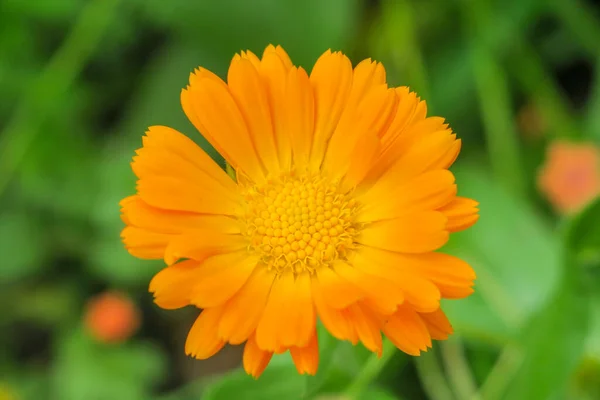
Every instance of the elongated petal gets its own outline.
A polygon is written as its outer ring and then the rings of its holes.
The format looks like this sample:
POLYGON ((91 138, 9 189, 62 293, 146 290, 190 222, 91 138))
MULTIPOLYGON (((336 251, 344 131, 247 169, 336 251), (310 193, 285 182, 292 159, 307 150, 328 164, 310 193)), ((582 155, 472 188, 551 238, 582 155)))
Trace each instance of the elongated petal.
MULTIPOLYGON (((440 291, 436 285, 430 280, 430 277, 427 273, 407 267, 402 262, 402 254, 389 252, 373 248, 363 247, 352 253, 349 258, 354 266, 359 270, 366 274, 371 274, 377 277, 381 280, 386 280, 388 286, 395 289, 399 294, 394 293, 395 296, 403 295, 405 302, 409 304, 418 311, 433 311, 439 307, 439 303, 441 296, 440 291)), ((399 301, 395 304, 401 304, 399 301)))
POLYGON ((310 276, 306 271, 295 278, 291 271, 284 271, 274 282, 264 311, 256 330, 256 339, 259 347, 264 350, 275 351, 280 348, 295 346, 304 347, 308 343, 316 322, 310 287, 310 276))
POLYGON ((423 253, 436 250, 445 244, 449 237, 449 233, 446 229, 446 218, 441 212, 433 211, 426 211, 424 212, 417 212, 394 219, 376 222, 369 225, 362 230, 357 240, 362 244, 386 250, 410 253, 423 253))
POLYGON ((275 276, 263 266, 258 266, 253 272, 249 279, 236 295, 225 305, 222 317, 219 326, 219 336, 225 340, 232 344, 239 344, 243 342, 255 331, 266 305, 267 301, 275 276))
POLYGON ((337 125, 347 102, 352 85, 352 66, 350 60, 344 55, 338 52, 327 51, 317 60, 309 78, 315 94, 315 131, 311 154, 311 170, 315 171, 320 168, 325 152, 327 144, 337 125))
POLYGON ((226 234, 233 234, 240 233, 240 223, 235 219, 222 215, 206 214, 202 214, 190 212, 167 210, 151 206, 142 200, 140 196, 137 195, 126 198, 120 202, 122 216, 127 219, 126 224, 156 232, 170 234, 180 234, 187 230, 200 229, 208 229, 217 231, 226 234))
POLYGON ((255 379, 261 375, 271 360, 273 353, 271 352, 265 351, 259 348, 256 343, 255 337, 253 334, 245 344, 243 355, 243 362, 244 370, 255 379))
POLYGON ((359 338, 365 347, 371 351, 376 353, 381 357, 382 351, 381 325, 370 311, 368 307, 365 307, 359 304, 354 304, 347 309, 347 315, 359 338))
POLYGON ((322 168, 333 179, 341 179, 347 172, 351 164, 358 162, 350 158, 353 154, 360 137, 366 135, 373 135, 377 137, 378 132, 385 129, 389 123, 396 104, 396 97, 393 89, 388 89, 386 84, 372 89, 358 106, 354 112, 344 114, 341 119, 329 142, 322 168))
POLYGON ((312 88, 307 73, 301 68, 292 68, 288 71, 283 107, 283 131, 287 133, 290 137, 290 142, 295 166, 301 170, 305 169, 308 165, 311 153, 311 149, 314 139, 315 119, 315 101, 312 88))
POLYGON ((163 258, 165 250, 169 242, 174 236, 169 234, 159 233, 136 227, 129 226, 124 228, 121 234, 121 237, 125 246, 129 253, 139 258, 146 259, 159 259, 163 258))
POLYGON ((169 309, 174 309, 184 307, 190 304, 192 292, 196 283, 196 274, 201 262, 192 260, 186 260, 163 269, 154 276, 149 285, 149 291, 153 293, 155 303, 162 308, 169 309))
POLYGON ((476 223, 479 218, 478 202, 474 200, 462 197, 456 197, 452 202, 444 206, 439 209, 448 219, 446 230, 453 232, 461 231, 470 227, 476 223))
POLYGON ((290 132, 286 131, 284 123, 285 113, 285 104, 286 82, 288 78, 288 73, 292 66, 291 61, 283 49, 279 46, 275 47, 270 44, 265 50, 261 61, 259 70, 267 88, 268 98, 270 109, 272 117, 275 142, 277 149, 280 166, 284 171, 290 170, 292 164, 291 139, 290 132))
POLYGON ((248 242, 246 238, 239 234, 223 234, 216 231, 205 229, 197 229, 185 231, 171 240, 165 251, 164 259, 167 264, 172 264, 181 258, 197 260, 201 261, 211 256, 218 254, 235 252, 248 246, 248 242))
POLYGON ((317 280, 314 284, 319 286, 324 302, 328 305, 336 309, 340 309, 345 308, 354 303, 365 295, 357 286, 340 276, 337 271, 328 267, 323 267, 317 270, 317 280))
POLYGON ((237 190, 235 183, 226 174, 198 145, 186 136, 171 128, 163 126, 151 126, 143 139, 144 147, 168 154, 175 158, 183 160, 193 165, 195 169, 202 171, 213 179, 225 188, 233 192, 237 190))
POLYGON ((276 176, 280 172, 278 156, 273 129, 273 125, 268 98, 267 88, 261 78, 257 69, 247 57, 235 56, 232 61, 228 73, 228 83, 231 94, 236 103, 248 129, 251 141, 256 149, 258 157, 268 172, 276 176))
POLYGON ((316 331, 314 331, 307 345, 303 347, 295 347, 297 346, 290 347, 290 353, 298 372, 301 374, 315 375, 317 373, 319 361, 319 355, 318 340, 316 331))
POLYGON ((382 184, 362 195, 359 200, 365 204, 356 218, 356 222, 370 222, 387 219, 391 219, 417 211, 435 210, 448 204, 454 199, 456 192, 455 178, 449 170, 436 170, 422 174, 400 186, 389 179, 386 185, 382 184))
POLYGON ((445 314, 441 308, 433 312, 427 313, 419 313, 420 318, 424 323, 428 330, 432 339, 439 340, 446 340, 453 332, 453 328, 445 314))
POLYGON ((317 277, 312 277, 312 291, 314 304, 319 317, 321 321, 330 333, 335 337, 341 340, 349 340, 355 344, 356 342, 354 330, 345 316, 343 311, 330 306, 324 299, 324 292, 317 277))
POLYGON ((185 350, 186 354, 198 359, 206 359, 211 357, 223 348, 225 342, 218 338, 216 327, 221 314, 221 308, 210 308, 202 311, 200 315, 196 320, 189 333, 185 345, 185 350))
POLYGON ((247 281, 258 262, 259 256, 247 254, 244 250, 240 252, 230 253, 215 255, 205 260, 198 270, 196 277, 197 282, 191 295, 191 302, 200 308, 215 307, 224 303, 234 296, 247 281))
POLYGON ((427 348, 432 346, 431 337, 426 325, 416 312, 409 307, 400 307, 393 316, 389 318, 383 328, 385 335, 401 350, 408 354, 416 356, 420 355, 420 351, 427 351, 427 348))
POLYGON ((222 81, 218 81, 211 77, 201 75, 194 79, 190 79, 190 86, 182 92, 181 98, 183 107, 188 117, 213 146, 218 149, 230 165, 242 172, 255 182, 261 183, 265 182, 265 174, 243 117, 227 86, 222 81))
POLYGON ((386 279, 367 273, 368 269, 360 269, 343 261, 337 261, 334 265, 335 270, 338 275, 349 283, 359 288, 364 293, 365 301, 370 303, 380 312, 384 314, 392 314, 396 309, 398 304, 403 304, 404 297, 398 286, 391 283, 386 279))

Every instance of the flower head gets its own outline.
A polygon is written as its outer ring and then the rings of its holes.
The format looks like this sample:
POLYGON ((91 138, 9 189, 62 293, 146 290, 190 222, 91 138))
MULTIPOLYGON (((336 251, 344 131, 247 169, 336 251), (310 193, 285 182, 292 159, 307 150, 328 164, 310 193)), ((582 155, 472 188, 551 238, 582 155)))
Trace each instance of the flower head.
POLYGON ((135 333, 139 326, 140 322, 139 310, 129 297, 119 292, 105 292, 89 300, 86 308, 85 319, 85 324, 87 329, 92 336, 99 341, 106 343, 116 343, 121 342, 127 339, 135 333))
POLYGON ((477 202, 458 196, 453 174, 447 170, 459 153, 460 143, 442 118, 426 118, 426 104, 405 87, 387 88, 384 66, 366 59, 353 68, 348 58, 339 52, 326 51, 317 61, 310 74, 294 65, 281 47, 268 46, 261 59, 247 51, 233 57, 226 82, 203 68, 196 70, 181 95, 182 106, 189 119, 237 173, 234 181, 187 137, 169 127, 150 127, 132 164, 138 179, 137 194, 122 200, 122 216, 127 225, 122 234, 127 249, 136 257, 164 259, 167 265, 149 284, 158 305, 166 309, 193 305, 203 310, 191 329, 186 344, 186 353, 201 359, 211 357, 226 344, 245 344, 243 363, 247 373, 259 377, 274 354, 289 351, 300 373, 316 374, 319 356, 316 329, 317 318, 335 338, 363 344, 373 352, 382 353, 382 332, 403 351, 415 355, 431 346, 431 339, 445 339, 453 330, 440 306, 440 298, 461 298, 471 294, 475 273, 464 261, 435 251, 445 244, 450 233, 470 227, 478 219, 477 202))
POLYGON ((547 158, 539 173, 538 180, 538 185, 541 191, 545 195, 556 210, 564 215, 577 211, 594 198, 600 194, 600 149, 591 143, 572 143, 561 141, 555 141, 547 148, 547 158))

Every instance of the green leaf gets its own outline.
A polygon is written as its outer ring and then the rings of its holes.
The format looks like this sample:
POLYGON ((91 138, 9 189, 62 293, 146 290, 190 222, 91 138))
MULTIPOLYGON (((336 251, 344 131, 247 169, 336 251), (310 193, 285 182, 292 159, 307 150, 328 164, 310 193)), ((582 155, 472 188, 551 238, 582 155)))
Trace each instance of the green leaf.
POLYGON ((290 357, 286 352, 286 354, 275 356, 267 368, 258 380, 255 380, 249 376, 242 370, 238 370, 226 375, 212 384, 207 386, 203 396, 203 400, 228 400, 232 399, 241 400, 250 400, 259 399, 264 400, 299 399, 303 398, 306 387, 306 378, 298 373, 290 357))
POLYGON ((456 322, 458 330, 467 334, 471 331, 477 331, 479 336, 502 337, 511 336, 537 310, 545 304, 556 289, 559 271, 560 248, 557 238, 528 204, 510 195, 490 178, 486 170, 479 165, 463 164, 454 169, 461 195, 480 201, 480 219, 474 227, 454 235, 450 243, 444 250, 465 259, 472 265, 478 276, 475 287, 477 294, 469 299, 451 302, 447 306, 452 321, 456 322))
POLYGON ((592 295, 590 308, 590 327, 588 336, 586 340, 586 354, 590 357, 594 358, 600 363, 600 293, 596 293, 592 295))
POLYGON ((119 345, 107 345, 95 342, 83 329, 77 329, 72 333, 64 336, 59 344, 53 379, 53 398, 59 398, 63 400, 96 399, 118 399, 143 400, 147 399, 152 391, 152 387, 165 372, 166 362, 163 355, 157 348, 145 343, 126 343, 119 345))
POLYGON ((519 342, 524 352, 524 360, 509 387, 505 398, 510 399, 545 400, 555 396, 565 397, 561 395, 566 388, 571 375, 580 360, 584 350, 584 346, 589 324, 589 300, 577 281, 568 271, 561 288, 547 306, 533 317, 523 331, 519 342))
POLYGON ((565 239, 566 245, 569 251, 576 255, 589 250, 593 250, 600 251, 600 226, 598 223, 600 216, 600 196, 586 206, 586 208, 572 218, 567 224, 565 234, 565 239))
POLYGON ((574 266, 580 270, 582 280, 589 291, 598 291, 600 288, 600 227, 598 223, 600 219, 600 197, 593 201, 583 210, 566 223, 565 232, 565 241, 567 249, 574 261, 574 266))

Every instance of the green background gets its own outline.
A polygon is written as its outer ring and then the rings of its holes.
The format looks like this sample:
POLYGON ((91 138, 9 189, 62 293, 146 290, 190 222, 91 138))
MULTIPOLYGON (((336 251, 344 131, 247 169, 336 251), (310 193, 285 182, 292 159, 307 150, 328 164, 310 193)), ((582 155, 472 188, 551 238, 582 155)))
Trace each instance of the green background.
POLYGON ((553 139, 600 141, 600 23, 598 2, 579 0, 303 0, 217 0, 54 0, 40 1, 0 0, 0 398, 77 400, 184 399, 297 399, 336 395, 351 399, 516 399, 600 399, 600 203, 594 203, 573 218, 559 218, 536 190, 535 180, 547 146, 553 139), (298 376, 288 357, 276 357, 258 382, 239 371, 240 348, 228 348, 207 362, 187 359, 183 351, 184 338, 197 312, 193 310, 163 311, 154 306, 146 286, 162 263, 137 260, 122 249, 118 201, 134 191, 135 180, 128 164, 147 126, 159 124, 175 127, 206 145, 186 119, 180 107, 179 94, 193 68, 201 65, 223 76, 234 53, 246 48, 260 54, 268 43, 281 44, 296 63, 308 69, 326 48, 343 50, 355 63, 370 56, 384 63, 391 85, 409 85, 427 100, 431 114, 444 116, 463 140, 463 152, 454 168, 461 194, 481 201, 481 219, 473 229, 455 235, 446 250, 470 261, 479 275, 474 296, 445 304, 457 333, 422 357, 412 358, 396 350, 383 360, 375 360, 362 348, 334 341, 321 331, 321 364, 317 377, 298 376), (82 327, 83 306, 90 297, 110 288, 127 292, 141 309, 143 322, 140 331, 126 343, 111 346, 94 342, 82 327), (524 109, 533 110, 541 125, 528 126, 524 109))

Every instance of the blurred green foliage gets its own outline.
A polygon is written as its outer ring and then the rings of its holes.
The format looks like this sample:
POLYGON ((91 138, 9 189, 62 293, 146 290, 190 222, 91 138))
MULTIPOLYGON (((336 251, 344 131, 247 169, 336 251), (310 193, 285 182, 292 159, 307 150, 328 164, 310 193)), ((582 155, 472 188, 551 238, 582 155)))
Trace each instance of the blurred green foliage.
MULTIPOLYGON (((2 312, 0 316, 0 399, 211 399, 248 399, 343 398, 378 400, 401 399, 531 399, 600 399, 600 201, 569 219, 554 215, 533 185, 546 144, 557 137, 600 141, 600 4, 582 0, 371 0, 252 0, 191 1, 183 0, 51 0, 39 2, 0 0, 0 269, 2 312), (368 56, 384 62, 391 85, 410 85, 428 102, 431 113, 444 116, 463 140, 463 153, 455 169, 461 194, 481 201, 481 221, 472 229, 456 235, 445 249, 468 260, 478 273, 476 293, 468 299, 445 304, 457 332, 451 341, 436 344, 428 354, 417 359, 389 350, 381 361, 373 360, 365 349, 338 342, 320 331, 321 363, 317 377, 298 376, 289 357, 276 357, 257 383, 238 369, 226 372, 214 361, 189 361, 183 354, 183 340, 195 314, 192 310, 164 313, 152 306, 146 285, 161 264, 138 260, 126 253, 120 241, 119 200, 133 192, 135 181, 128 164, 148 125, 169 125, 190 135, 222 166, 223 160, 192 127, 180 109, 179 94, 193 68, 201 65, 223 76, 233 53, 246 48, 259 54, 268 43, 282 44, 296 63, 309 68, 326 48, 343 49, 355 63, 368 56), (128 292, 142 310, 144 323, 138 335, 121 345, 97 344, 82 327, 86 299, 109 288, 128 292), (530 104, 543 124, 534 137, 527 136, 517 114, 530 104)), ((238 365, 239 355, 235 351, 226 366, 238 365)))

